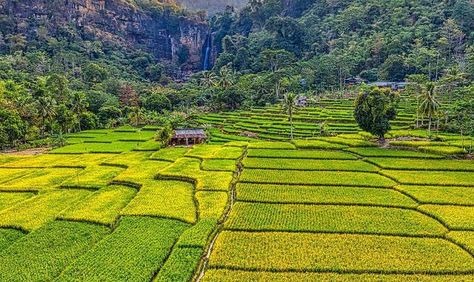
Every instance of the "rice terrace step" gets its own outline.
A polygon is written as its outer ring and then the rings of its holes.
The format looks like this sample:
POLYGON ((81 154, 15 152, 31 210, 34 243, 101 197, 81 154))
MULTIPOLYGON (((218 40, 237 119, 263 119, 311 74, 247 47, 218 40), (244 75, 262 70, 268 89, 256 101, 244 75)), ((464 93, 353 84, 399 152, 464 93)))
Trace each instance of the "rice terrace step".
POLYGON ((145 152, 131 151, 124 147, 122 152, 94 153, 83 150, 74 154, 55 151, 31 157, 1 155, 0 185, 0 281, 73 281, 118 280, 141 281, 184 281, 196 279, 203 281, 239 280, 325 280, 348 281, 353 279, 372 280, 452 280, 466 281, 474 278, 474 213, 472 161, 447 159, 443 156, 371 147, 354 147, 315 149, 284 142, 240 142, 218 145, 196 145, 192 148, 169 148, 145 152))

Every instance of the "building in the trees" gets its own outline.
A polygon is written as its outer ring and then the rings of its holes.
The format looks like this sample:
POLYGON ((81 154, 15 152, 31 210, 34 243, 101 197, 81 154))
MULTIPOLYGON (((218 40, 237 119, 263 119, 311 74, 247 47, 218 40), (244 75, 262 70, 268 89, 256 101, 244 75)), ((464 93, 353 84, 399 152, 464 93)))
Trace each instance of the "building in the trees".
POLYGON ((302 107, 306 107, 308 104, 308 98, 305 96, 302 95, 298 96, 295 104, 297 105, 295 106, 302 107))
POLYGON ((174 132, 173 136, 170 141, 170 145, 184 145, 188 146, 189 145, 200 144, 206 141, 207 139, 207 135, 204 129, 200 129, 196 128, 197 129, 176 129, 174 132))
POLYGON ((370 86, 375 86, 379 88, 389 88, 392 90, 396 91, 400 91, 405 89, 408 83, 406 82, 393 82, 385 81, 381 81, 379 82, 375 82, 367 84, 370 86))
POLYGON ((361 85, 363 83, 367 83, 368 81, 358 76, 356 77, 351 77, 344 80, 345 84, 350 86, 355 85, 361 85))

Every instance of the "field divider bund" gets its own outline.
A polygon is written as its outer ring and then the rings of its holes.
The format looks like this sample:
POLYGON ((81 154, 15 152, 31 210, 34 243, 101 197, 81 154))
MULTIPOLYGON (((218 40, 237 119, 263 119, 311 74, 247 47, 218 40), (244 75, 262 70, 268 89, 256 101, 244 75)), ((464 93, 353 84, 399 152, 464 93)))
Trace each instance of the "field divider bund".
POLYGON ((258 204, 281 205, 291 205, 314 206, 343 206, 364 207, 385 208, 400 209, 409 210, 413 210, 417 211, 417 207, 402 206, 398 205, 376 204, 353 203, 335 202, 334 203, 330 202, 274 202, 270 201, 250 200, 245 200, 237 199, 236 202, 239 202, 253 204, 258 204))
POLYGON ((349 169, 351 170, 341 169, 312 169, 292 168, 280 168, 260 167, 248 167, 244 166, 244 168, 251 170, 253 169, 264 170, 285 171, 290 171, 311 172, 344 172, 365 173, 369 173, 378 174, 378 171, 362 170, 355 170, 349 169))
POLYGON ((343 184, 321 183, 283 183, 262 181, 262 182, 253 181, 239 180, 239 183, 259 184, 268 185, 275 185, 296 186, 317 186, 338 187, 343 187, 364 188, 374 188, 387 189, 391 189, 394 187, 392 186, 373 186, 354 184, 343 184))
POLYGON ((242 163, 243 159, 247 156, 248 151, 248 147, 244 147, 243 153, 237 161, 236 170, 234 174, 233 179, 230 185, 229 194, 229 202, 227 207, 222 217, 219 222, 217 227, 215 231, 211 236, 210 242, 205 248, 204 253, 197 271, 194 276, 194 281, 200 282, 204 276, 205 271, 208 267, 209 259, 216 241, 220 233, 224 228, 224 223, 228 218, 235 202, 236 196, 236 186, 243 169, 242 163))
POLYGON ((370 274, 393 275, 429 275, 433 276, 450 275, 470 275, 474 274, 474 270, 460 271, 408 271, 386 270, 381 269, 377 270, 363 270, 357 269, 349 270, 324 268, 316 269, 303 269, 287 268, 283 269, 269 268, 259 268, 243 267, 233 266, 217 265, 213 265, 208 268, 213 269, 218 269, 239 271, 256 272, 261 272, 284 273, 322 273, 353 274, 370 274))

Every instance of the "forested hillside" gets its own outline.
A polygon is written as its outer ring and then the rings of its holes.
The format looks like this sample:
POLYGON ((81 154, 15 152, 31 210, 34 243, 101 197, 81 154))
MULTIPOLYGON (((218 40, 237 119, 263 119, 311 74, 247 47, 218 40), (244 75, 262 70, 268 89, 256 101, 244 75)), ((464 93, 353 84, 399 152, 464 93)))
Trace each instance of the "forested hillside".
POLYGON ((408 92, 417 97, 431 89, 438 97, 446 129, 460 131, 451 121, 459 115, 452 109, 469 109, 474 103, 474 31, 474 4, 468 0, 437 1, 341 0, 251 0, 242 10, 229 8, 207 19, 203 13, 190 12, 172 0, 86 0, 24 1, 0 0, 0 144, 4 147, 30 145, 33 141, 85 129, 111 127, 129 123, 137 125, 163 123, 183 126, 197 113, 263 106, 281 101, 288 92, 314 99, 324 95, 347 95, 351 92, 348 78, 355 78, 368 82, 388 80, 414 82, 408 92))
POLYGON ((292 64, 292 69, 306 80, 308 84, 318 88, 341 86, 345 78, 358 75, 370 81, 381 80, 403 81, 409 74, 426 74, 432 79, 439 79, 447 69, 455 67, 473 77, 474 73, 474 50, 472 46, 474 38, 474 5, 469 0, 445 1, 432 1, 428 0, 408 1, 369 0, 311 1, 304 0, 290 1, 270 0, 268 1, 251 1, 248 7, 238 14, 226 13, 216 20, 215 27, 216 42, 223 51, 216 63, 217 68, 229 64, 235 69, 244 72, 258 72, 270 69, 261 61, 268 61, 266 50, 280 50, 283 56, 294 59, 299 64, 292 64))

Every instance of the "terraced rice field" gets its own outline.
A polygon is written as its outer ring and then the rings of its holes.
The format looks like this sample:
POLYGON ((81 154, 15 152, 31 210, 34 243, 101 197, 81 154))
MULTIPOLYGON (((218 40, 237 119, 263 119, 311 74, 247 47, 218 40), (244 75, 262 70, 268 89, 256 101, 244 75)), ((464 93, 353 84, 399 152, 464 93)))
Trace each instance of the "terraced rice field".
POLYGON ((474 174, 471 169, 474 161, 445 159, 442 155, 412 151, 353 146, 336 149, 332 148, 323 150, 318 146, 301 146, 301 141, 295 141, 296 148, 282 144, 257 148, 259 144, 248 146, 237 183, 234 187, 234 199, 230 212, 207 257, 203 281, 435 281, 474 281, 474 201, 474 174))
POLYGON ((70 145, 39 156, 21 157, 0 155, 0 281, 336 281, 474 281, 474 165, 472 160, 456 160, 437 153, 379 148, 356 134, 314 140, 276 141, 236 141, 223 144, 198 145, 191 148, 160 148, 150 134, 130 128, 123 128, 118 131, 94 131, 69 136, 70 145), (106 143, 108 134, 112 143, 106 143))
POLYGON ((205 145, 189 148, 168 148, 161 150, 159 144, 148 131, 129 128, 122 128, 115 131, 106 130, 85 132, 67 137, 70 144, 42 155, 23 157, 0 155, 0 281, 189 281, 195 276, 211 238, 216 232, 229 206, 231 182, 245 148, 229 146, 205 145))

